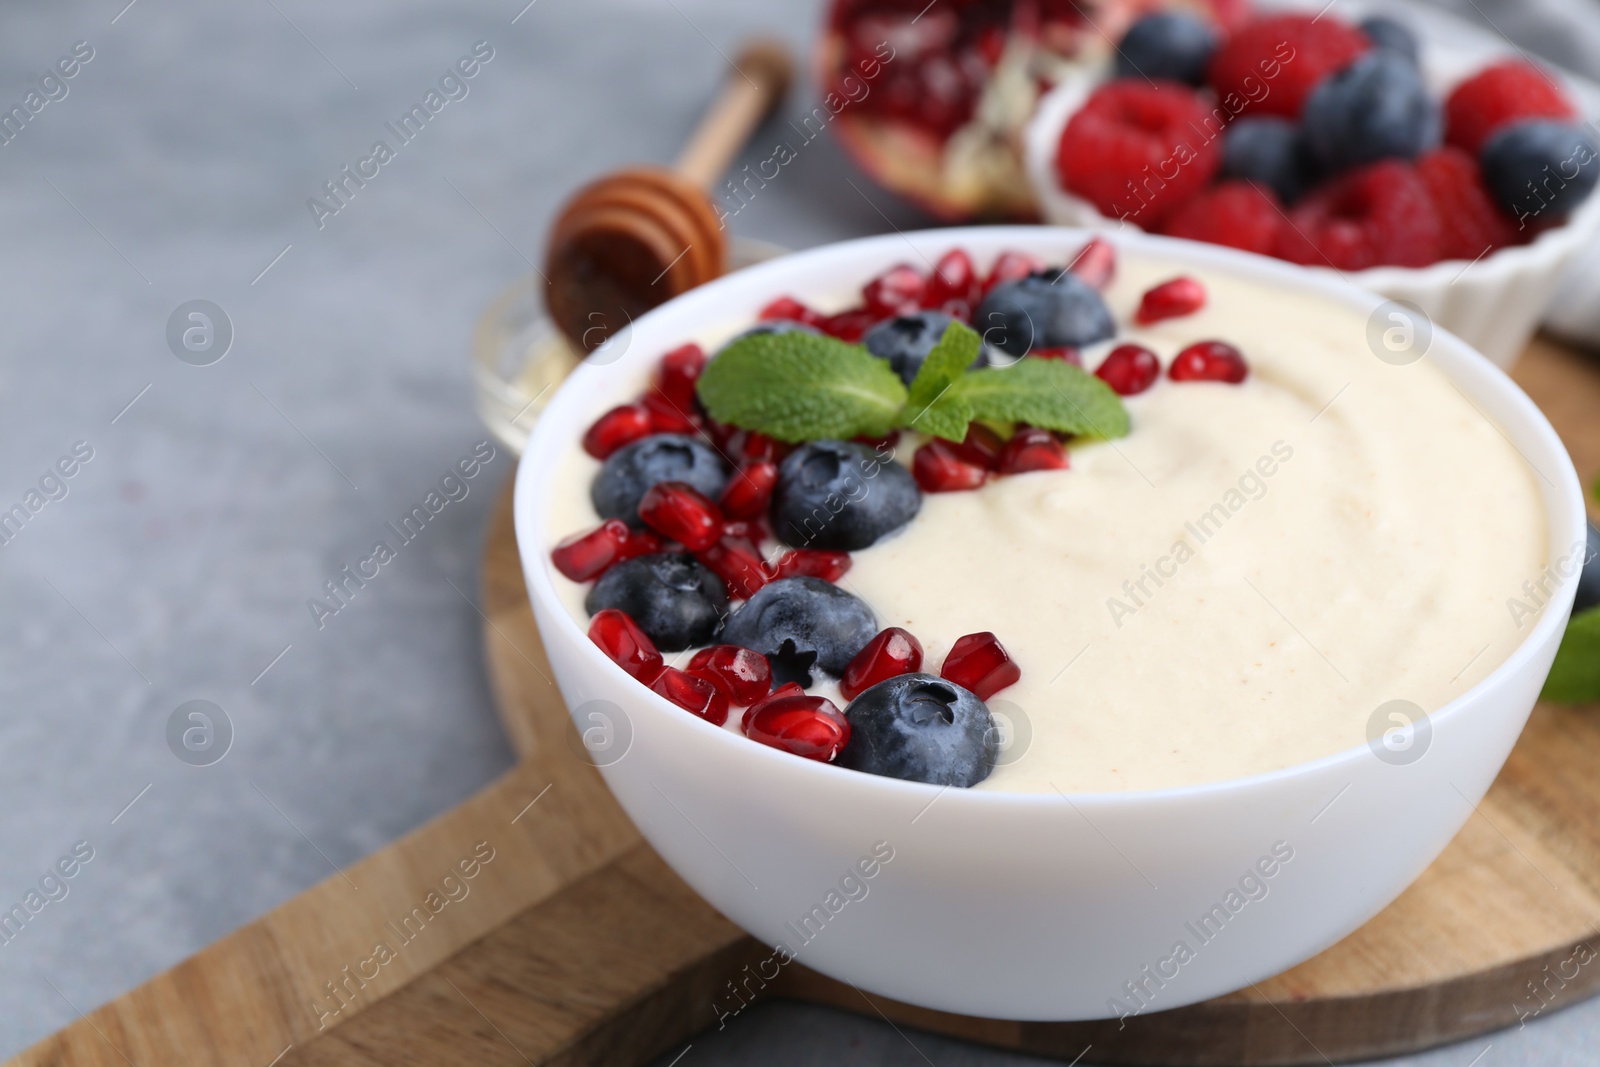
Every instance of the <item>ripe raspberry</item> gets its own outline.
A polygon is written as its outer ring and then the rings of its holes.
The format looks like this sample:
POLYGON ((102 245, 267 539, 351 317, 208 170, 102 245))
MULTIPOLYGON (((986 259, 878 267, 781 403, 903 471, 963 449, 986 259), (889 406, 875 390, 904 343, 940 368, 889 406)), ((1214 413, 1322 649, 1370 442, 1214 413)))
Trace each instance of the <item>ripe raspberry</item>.
POLYGON ((1511 61, 1490 66, 1455 87, 1445 102, 1446 141, 1475 156, 1490 136, 1512 121, 1530 118, 1570 119, 1577 116, 1571 103, 1549 75, 1526 63, 1511 61))
POLYGON ((1441 223, 1441 258, 1474 260, 1487 251, 1517 242, 1518 234, 1512 222, 1498 210, 1484 184, 1476 161, 1460 148, 1445 146, 1420 156, 1415 165, 1434 204, 1441 223))
POLYGON ((1063 129, 1055 164, 1063 188, 1090 201, 1105 216, 1127 219, 1153 231, 1167 214, 1197 194, 1214 176, 1221 165, 1220 141, 1205 134, 1208 121, 1214 126, 1217 121, 1193 91, 1179 84, 1113 81, 1098 88, 1063 129))
POLYGON ((1297 120, 1310 91, 1326 76, 1339 71, 1372 46, 1370 40, 1358 30, 1329 17, 1289 14, 1261 18, 1249 23, 1222 44, 1211 59, 1207 76, 1226 114, 1270 114, 1297 120))
POLYGON ((1223 182, 1190 201, 1169 218, 1162 230, 1167 235, 1223 245, 1263 254, 1273 254, 1285 219, 1276 197, 1271 191, 1242 179, 1223 182))
POLYGON ((1276 254, 1295 263, 1334 267, 1341 270, 1358 270, 1380 265, 1423 266, 1440 259, 1441 224, 1425 183, 1412 165, 1396 160, 1385 160, 1347 172, 1303 198, 1290 213, 1290 224, 1282 229, 1276 254))

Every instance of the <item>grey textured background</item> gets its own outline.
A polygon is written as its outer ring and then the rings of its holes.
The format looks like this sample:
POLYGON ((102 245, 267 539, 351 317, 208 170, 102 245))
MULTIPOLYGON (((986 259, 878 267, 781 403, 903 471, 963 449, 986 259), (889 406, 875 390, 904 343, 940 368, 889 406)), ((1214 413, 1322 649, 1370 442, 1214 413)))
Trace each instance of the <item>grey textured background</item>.
MULTIPOLYGON (((415 504, 479 440, 464 356, 470 323, 488 297, 527 269, 552 209, 585 176, 629 161, 669 160, 725 69, 718 52, 756 28, 804 41, 818 20, 817 2, 747 5, 725 0, 540 0, 513 23, 521 0, 445 4, 247 0, 221 5, 159 0, 25 4, 0 6, 0 100, 7 109, 78 39, 96 55, 0 154, 0 511, 18 501, 75 441, 89 441, 95 457, 0 553, 0 906, 9 907, 76 841, 90 841, 96 856, 14 941, 0 947, 0 1053, 21 1048, 473 793, 510 763, 480 671, 475 571, 488 503, 513 464, 503 454, 321 631, 304 603, 415 504), (453 102, 321 231, 304 204, 480 39, 496 50, 462 101, 453 102), (221 304, 237 331, 230 353, 209 368, 180 363, 164 340, 169 313, 195 297, 221 304), (173 758, 164 735, 171 710, 196 697, 224 707, 237 736, 223 761, 198 769, 173 758)), ((777 1004, 750 1010, 721 1034, 699 1037, 681 1063, 1031 1063, 822 1009, 777 1004)), ((812 145, 734 221, 734 231, 798 247, 885 229, 886 219, 845 181, 853 171, 826 139, 812 145)), ((1405 1062, 1433 1065, 1499 1064, 1591 1062, 1600 1002, 1556 1014, 1528 1028, 1405 1062)), ((920 225, 917 214, 874 191, 873 200, 897 226, 920 225)))

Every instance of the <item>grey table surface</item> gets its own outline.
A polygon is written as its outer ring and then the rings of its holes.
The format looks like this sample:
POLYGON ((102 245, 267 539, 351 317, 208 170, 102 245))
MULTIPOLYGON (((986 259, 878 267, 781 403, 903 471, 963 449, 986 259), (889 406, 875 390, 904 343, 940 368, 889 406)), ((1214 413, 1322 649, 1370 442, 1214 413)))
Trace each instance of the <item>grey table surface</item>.
MULTIPOLYGON (((93 51, 0 150, 0 511, 20 503, 31 517, 0 548, 0 907, 23 901, 58 858, 83 841, 94 856, 0 951, 0 1052, 16 1051, 467 797, 511 764, 480 669, 475 572, 489 502, 514 464, 503 452, 387 567, 321 627, 306 606, 485 436, 473 413, 465 352, 472 319, 491 294, 528 269, 553 208, 585 176, 629 161, 670 159, 725 70, 723 56, 745 32, 764 29, 803 43, 820 17, 816 0, 750 5, 718 0, 480 0, 452 4, 246 0, 221 6, 168 0, 66 0, 42 6, 12 1, 0 8, 0 111, 22 102, 64 55, 93 51), (306 204, 479 41, 494 54, 429 124, 331 217, 317 219, 306 204), (224 358, 204 367, 177 359, 167 337, 173 312, 196 298, 221 306, 234 335, 224 358), (220 706, 233 734, 224 758, 190 766, 168 744, 168 720, 191 699, 220 706), (74 447, 93 456, 63 480, 46 476, 74 447)), ((681 1063, 1034 1063, 820 1008, 771 1004, 695 1041, 681 1063)), ((809 145, 731 224, 735 232, 798 247, 927 221, 863 181, 827 138, 809 145)), ((1600 1001, 1556 1012, 1525 1028, 1399 1062, 1432 1065, 1593 1063, 1600 1001)))

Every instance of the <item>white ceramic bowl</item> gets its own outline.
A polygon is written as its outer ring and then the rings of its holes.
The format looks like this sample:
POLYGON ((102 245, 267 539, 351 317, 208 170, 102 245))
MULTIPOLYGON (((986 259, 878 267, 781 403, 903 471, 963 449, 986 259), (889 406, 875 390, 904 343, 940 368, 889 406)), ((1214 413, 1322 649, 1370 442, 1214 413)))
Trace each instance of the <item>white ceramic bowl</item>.
MULTIPOLYGON (((1475 262, 1448 260, 1420 268, 1382 267, 1343 273, 1350 282, 1390 297, 1415 303, 1436 323, 1468 341, 1503 369, 1512 365, 1546 313, 1567 270, 1600 234, 1600 194, 1591 195, 1566 223, 1543 234, 1529 244, 1501 249, 1475 262)), ((1347 0, 1337 8, 1337 16, 1351 23, 1376 12, 1404 19, 1422 37, 1422 67, 1431 89, 1441 100, 1455 84, 1490 63, 1522 57, 1509 42, 1434 7, 1386 0, 1382 4, 1347 0)), ((1052 90, 1040 102, 1023 135, 1025 171, 1047 223, 1103 229, 1128 228, 1126 223, 1101 215, 1092 204, 1063 190, 1056 177, 1055 158, 1062 129, 1107 72, 1084 68, 1052 90)), ((1600 118, 1600 86, 1575 76, 1559 75, 1583 115, 1600 118)), ((1256 5, 1265 9, 1326 9, 1322 0, 1280 0, 1256 5)), ((1327 267, 1312 267, 1324 273, 1340 273, 1327 267)))
MULTIPOLYGON (((637 684, 593 645, 558 600, 544 519, 554 471, 571 442, 666 350, 711 325, 737 328, 778 293, 813 299, 858 285, 893 263, 964 247, 981 267, 1010 247, 1059 263, 1086 240, 1085 232, 1033 226, 937 230, 864 239, 798 253, 730 275, 667 303, 637 321, 627 351, 608 365, 583 366, 566 382, 537 424, 517 474, 515 525, 532 605, 559 686, 581 727, 614 731, 602 771, 611 790, 661 857, 723 914, 768 944, 784 943, 807 966, 867 990, 934 1009, 1011 1019, 1060 1020, 1114 1015, 1113 997, 1131 1003, 1123 983, 1142 982, 1189 932, 1280 841, 1294 856, 1222 931, 1152 991, 1154 1010, 1222 994, 1281 971, 1342 938, 1387 904, 1438 854, 1474 809, 1512 747, 1549 669, 1572 599, 1576 578, 1565 580, 1515 653, 1463 696, 1431 715, 1432 742, 1417 762, 1390 766, 1364 744, 1313 762, 1239 780, 1168 790, 1063 796, 956 790, 854 773, 783 754, 701 721, 637 684), (847 901, 839 884, 882 841, 894 856, 869 880, 845 884, 862 899, 847 901), (793 928, 819 907, 826 920, 803 947, 793 928)), ((1584 539, 1582 493, 1568 456, 1545 419, 1514 383, 1460 340, 1440 331, 1427 355, 1539 471, 1553 560, 1584 539)), ((1110 237, 1120 248, 1282 289, 1317 293, 1369 313, 1382 299, 1334 278, 1232 250, 1129 232, 1110 237)))

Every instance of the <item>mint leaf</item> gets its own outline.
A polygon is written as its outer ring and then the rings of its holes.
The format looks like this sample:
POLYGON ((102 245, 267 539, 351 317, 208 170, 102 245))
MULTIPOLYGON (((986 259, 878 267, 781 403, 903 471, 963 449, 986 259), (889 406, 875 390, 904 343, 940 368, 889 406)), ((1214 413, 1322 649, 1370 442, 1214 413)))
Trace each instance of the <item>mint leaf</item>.
POLYGON ((971 406, 954 393, 954 385, 978 356, 982 341, 977 333, 959 322, 952 322, 923 362, 910 386, 908 403, 900 419, 900 426, 958 442, 965 438, 967 426, 973 417, 971 406))
POLYGON ((1129 419, 1118 395, 1100 379, 1063 360, 1024 358, 1007 367, 982 369, 964 374, 949 392, 969 404, 974 418, 1003 423, 1019 422, 1074 435, 1107 438, 1125 436, 1129 431, 1129 419))
POLYGON ((889 365, 861 348, 829 337, 795 331, 781 334, 758 334, 735 341, 708 363, 697 382, 697 393, 713 420, 789 442, 832 438, 847 439, 858 435, 881 436, 893 428, 909 394, 889 365))
POLYGON ((1541 694, 1542 699, 1565 704, 1585 704, 1600 701, 1600 607, 1593 607, 1573 615, 1568 623, 1549 676, 1541 694))

